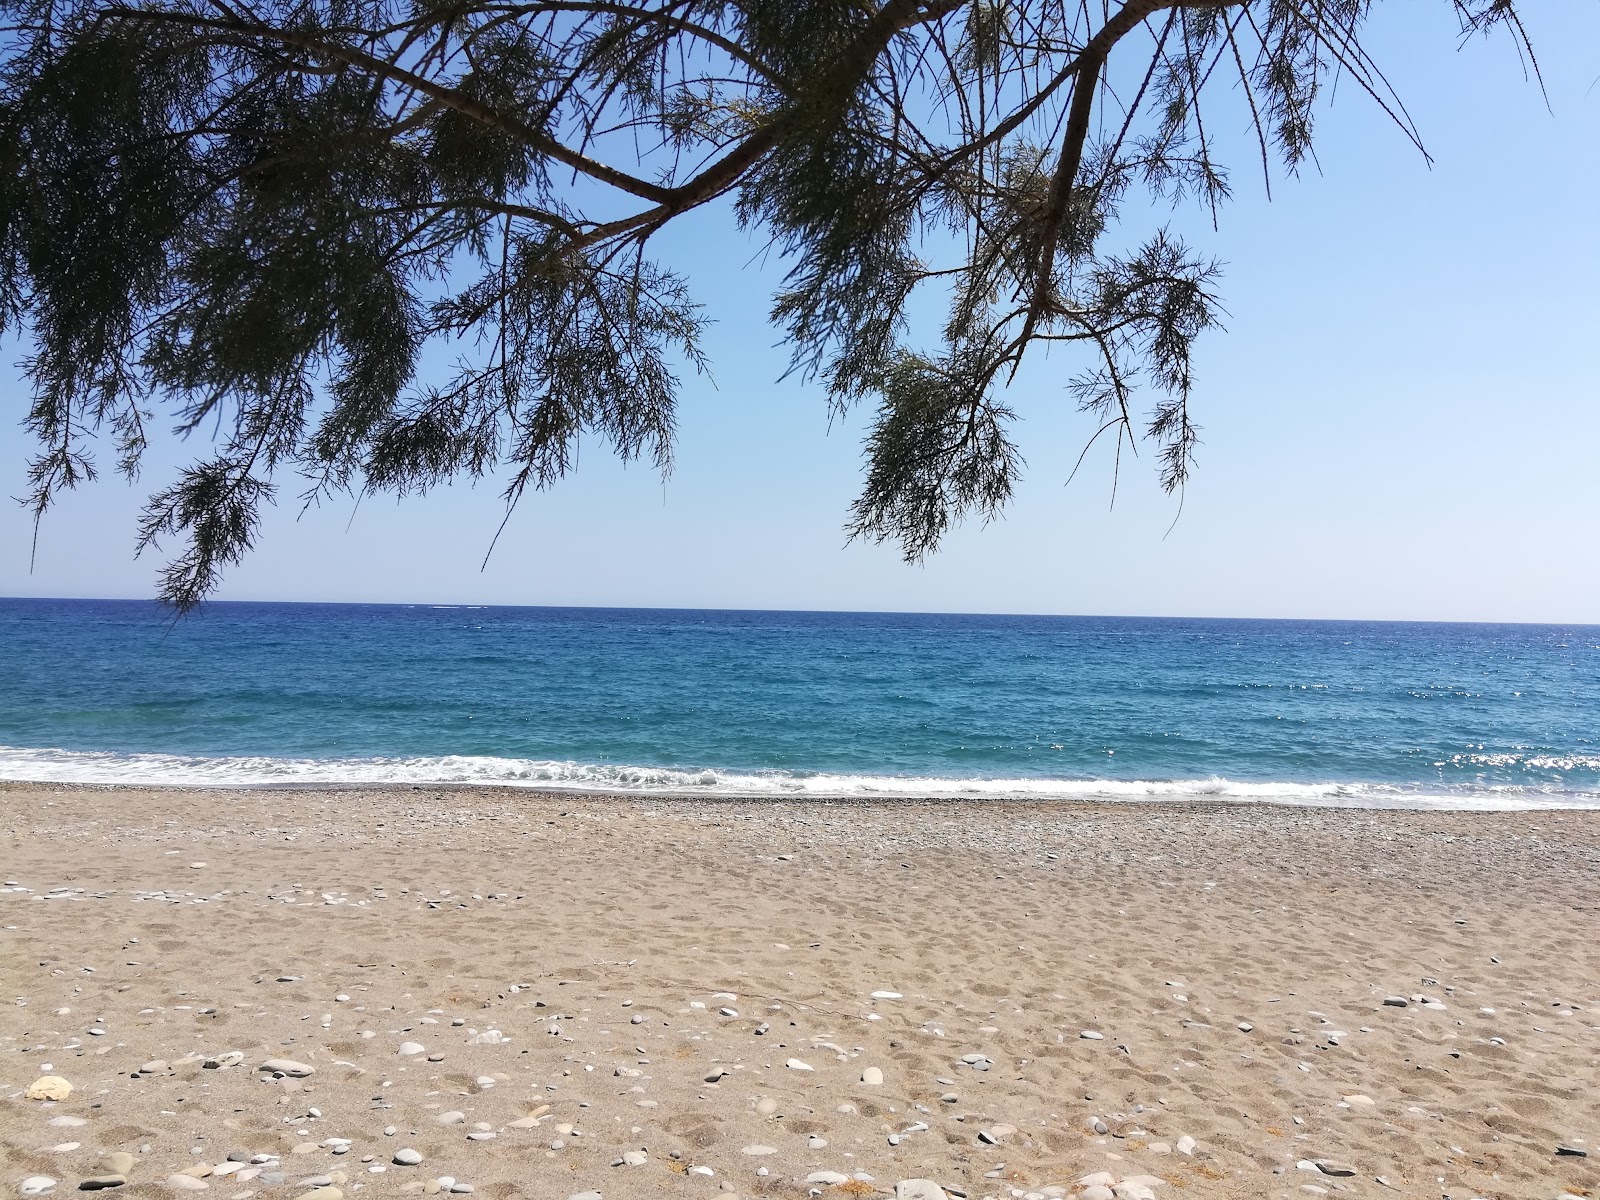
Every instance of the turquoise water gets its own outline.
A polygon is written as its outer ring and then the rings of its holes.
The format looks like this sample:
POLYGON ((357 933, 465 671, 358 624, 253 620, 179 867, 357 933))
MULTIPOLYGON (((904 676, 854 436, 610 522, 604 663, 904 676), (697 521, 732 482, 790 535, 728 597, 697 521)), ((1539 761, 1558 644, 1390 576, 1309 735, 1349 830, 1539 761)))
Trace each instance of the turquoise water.
POLYGON ((180 623, 144 602, 0 600, 0 778, 160 783, 465 782, 749 794, 1052 796, 1121 799, 1216 797, 1286 803, 1471 807, 1600 806, 1600 627, 219 603, 180 623))

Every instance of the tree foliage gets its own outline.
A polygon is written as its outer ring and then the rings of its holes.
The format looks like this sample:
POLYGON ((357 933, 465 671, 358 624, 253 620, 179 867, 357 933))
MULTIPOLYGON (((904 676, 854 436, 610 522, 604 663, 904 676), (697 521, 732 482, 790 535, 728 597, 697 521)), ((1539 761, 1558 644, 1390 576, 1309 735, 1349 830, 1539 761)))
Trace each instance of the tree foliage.
MULTIPOLYGON (((668 469, 681 371, 700 369, 706 318, 685 280, 650 257, 652 237, 691 210, 726 199, 738 221, 781 254, 788 270, 771 311, 800 375, 821 381, 835 406, 876 405, 851 533, 926 555, 955 520, 999 512, 1021 467, 1004 390, 1026 355, 1065 342, 1066 392, 1124 446, 1153 442, 1164 487, 1181 488, 1193 464, 1192 359, 1196 337, 1219 322, 1215 264, 1159 225, 1129 234, 1123 206, 1148 221, 1149 199, 1217 206, 1230 190, 1205 114, 1219 104, 1252 131, 1248 156, 1295 170, 1309 155, 1317 101, 1334 77, 1364 91, 1415 138, 1403 108, 1361 42, 1374 0, 6 0, 0 106, 0 311, 29 347, 32 511, 42 516, 59 490, 95 476, 88 439, 112 434, 121 470, 134 474, 158 413, 207 444, 203 457, 148 501, 140 541, 179 540, 160 592, 180 608, 197 604, 253 543, 261 511, 288 477, 310 503, 341 492, 410 492, 494 473, 510 502, 563 476, 586 437, 668 469), (946 308, 941 329, 912 327, 919 295, 946 308), (430 344, 454 350, 448 378, 418 369, 430 344)), ((1452 0, 1463 34, 1504 27, 1531 57, 1512 0, 1452 0)))

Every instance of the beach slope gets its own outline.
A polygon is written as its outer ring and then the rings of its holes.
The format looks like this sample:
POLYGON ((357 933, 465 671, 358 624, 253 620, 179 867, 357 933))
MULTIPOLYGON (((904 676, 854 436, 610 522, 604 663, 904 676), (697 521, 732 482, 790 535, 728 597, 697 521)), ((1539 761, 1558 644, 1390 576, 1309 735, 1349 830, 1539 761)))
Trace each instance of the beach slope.
POLYGON ((455 1188, 506 1199, 874 1195, 998 1197, 1554 1196, 1600 1193, 1600 812, 1426 814, 1227 806, 706 801, 462 789, 161 791, 6 785, 0 960, 7 996, 0 1027, 0 1194, 67 1194, 89 1178, 124 1176, 127 1195, 206 1190, 219 1197, 434 1193, 455 1188), (43 1076, 72 1085, 62 1101, 27 1098, 43 1076))

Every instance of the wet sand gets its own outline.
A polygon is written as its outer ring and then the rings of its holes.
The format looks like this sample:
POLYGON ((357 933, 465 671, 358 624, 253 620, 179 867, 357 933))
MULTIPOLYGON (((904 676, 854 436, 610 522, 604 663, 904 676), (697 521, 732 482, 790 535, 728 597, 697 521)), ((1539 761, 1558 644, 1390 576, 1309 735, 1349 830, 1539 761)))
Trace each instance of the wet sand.
POLYGON ((458 789, 168 791, 0 785, 5 829, 0 954, 6 994, 0 1033, 0 1195, 16 1195, 25 1178, 55 1179, 54 1196, 127 1167, 120 1195, 206 1190, 217 1197, 382 1196, 465 1188, 496 1199, 874 1195, 998 1197, 1547 1197, 1600 1193, 1600 813, 1445 814, 1181 805, 711 801, 458 789), (65 1101, 27 1099, 25 1090, 46 1075, 72 1084, 65 1101), (271 1058, 311 1067, 310 1075, 260 1069, 271 1058))

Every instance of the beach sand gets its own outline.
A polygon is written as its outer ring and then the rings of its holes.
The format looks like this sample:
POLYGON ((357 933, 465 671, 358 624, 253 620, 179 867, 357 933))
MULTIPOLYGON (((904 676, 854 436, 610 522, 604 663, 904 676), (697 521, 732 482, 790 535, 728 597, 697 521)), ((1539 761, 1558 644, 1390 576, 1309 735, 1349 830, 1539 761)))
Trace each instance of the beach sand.
POLYGON ((295 1197, 326 1176, 339 1194, 386 1197, 466 1185, 485 1198, 790 1197, 892 1194, 900 1181, 929 1179, 954 1196, 1217 1196, 1551 1197, 1600 1193, 1600 813, 1445 814, 1188 805, 710 801, 459 789, 170 791, 6 785, 0 1043, 0 1195, 16 1195, 25 1176, 56 1178, 55 1196, 132 1162, 122 1194, 295 1197), (60 1103, 24 1096, 41 1075, 73 1085, 60 1103), (292 1059, 315 1073, 274 1078, 265 1060, 292 1059))

